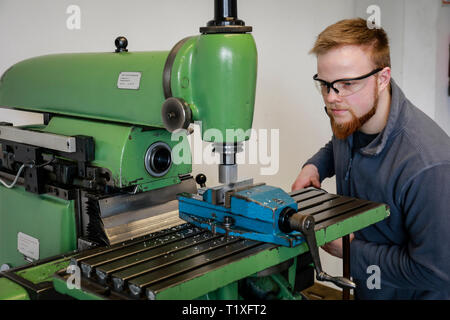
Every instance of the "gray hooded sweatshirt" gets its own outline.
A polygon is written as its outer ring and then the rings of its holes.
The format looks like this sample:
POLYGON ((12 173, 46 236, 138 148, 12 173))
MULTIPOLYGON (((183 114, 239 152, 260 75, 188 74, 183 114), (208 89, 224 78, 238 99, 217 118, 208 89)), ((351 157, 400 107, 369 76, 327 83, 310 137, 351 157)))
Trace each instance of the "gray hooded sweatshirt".
POLYGON ((333 135, 332 139, 304 164, 313 164, 319 169, 320 181, 336 174, 337 194, 388 204, 390 208, 390 217, 355 233, 355 238, 351 243, 351 274, 357 285, 355 293, 357 299, 450 299, 450 138, 438 125, 409 101, 395 82, 391 79, 391 104, 387 124, 381 133, 366 146, 358 150, 353 150, 353 135, 342 141, 333 135), (375 277, 380 276, 378 286, 375 277))

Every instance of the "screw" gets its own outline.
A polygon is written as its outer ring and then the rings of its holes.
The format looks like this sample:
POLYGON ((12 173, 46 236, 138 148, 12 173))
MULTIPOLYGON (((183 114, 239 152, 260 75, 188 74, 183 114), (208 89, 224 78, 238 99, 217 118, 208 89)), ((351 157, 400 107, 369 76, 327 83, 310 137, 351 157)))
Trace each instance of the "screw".
POLYGON ((171 119, 169 120, 176 118, 176 114, 173 112, 169 112, 167 115, 168 119, 171 119))
POLYGON ((305 229, 308 230, 309 230, 312 224, 312 221, 311 220, 307 218, 305 222, 305 229))
POLYGON ((227 217, 224 217, 224 226, 227 228, 231 227, 234 223, 235 222, 233 218, 229 216, 225 216, 227 217))

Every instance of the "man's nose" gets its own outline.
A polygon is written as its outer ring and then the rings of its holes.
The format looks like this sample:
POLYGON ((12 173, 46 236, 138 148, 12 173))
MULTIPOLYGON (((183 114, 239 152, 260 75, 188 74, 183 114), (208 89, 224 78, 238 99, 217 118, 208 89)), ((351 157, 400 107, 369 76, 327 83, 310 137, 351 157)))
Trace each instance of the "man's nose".
POLYGON ((337 94, 333 88, 330 88, 329 92, 323 96, 326 102, 331 103, 340 102, 341 100, 340 96, 337 94))

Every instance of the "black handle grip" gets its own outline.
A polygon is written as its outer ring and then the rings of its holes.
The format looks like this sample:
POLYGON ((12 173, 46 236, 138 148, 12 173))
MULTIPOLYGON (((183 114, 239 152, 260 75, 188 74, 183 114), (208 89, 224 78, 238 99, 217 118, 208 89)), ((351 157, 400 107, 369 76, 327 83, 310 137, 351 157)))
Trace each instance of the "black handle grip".
POLYGON ((205 184, 207 180, 206 176, 203 174, 201 173, 197 175, 195 179, 198 185, 199 183, 200 187, 205 188, 206 186, 206 184, 205 184))

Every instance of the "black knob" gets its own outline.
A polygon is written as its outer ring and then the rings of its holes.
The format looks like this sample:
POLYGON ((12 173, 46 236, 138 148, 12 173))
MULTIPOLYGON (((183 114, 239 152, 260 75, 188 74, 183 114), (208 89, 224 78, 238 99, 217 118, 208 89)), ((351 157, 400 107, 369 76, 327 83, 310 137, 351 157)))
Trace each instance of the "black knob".
POLYGON ((202 174, 198 174, 195 179, 198 184, 203 188, 206 187, 206 186, 205 182, 206 184, 207 179, 205 175, 201 173, 202 174))
POLYGON ((125 37, 121 36, 120 36, 115 39, 115 44, 116 48, 115 52, 128 52, 128 48, 127 50, 126 48, 128 44, 128 40, 125 37))

